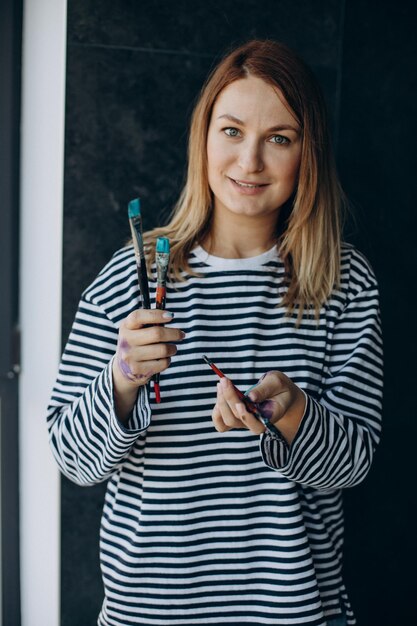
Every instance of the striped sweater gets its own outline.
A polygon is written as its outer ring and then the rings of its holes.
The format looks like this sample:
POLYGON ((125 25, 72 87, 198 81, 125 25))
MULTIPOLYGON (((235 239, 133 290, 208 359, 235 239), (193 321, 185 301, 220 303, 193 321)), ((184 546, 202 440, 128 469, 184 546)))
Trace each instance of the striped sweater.
POLYGON ((382 354, 376 279, 365 258, 350 245, 342 246, 342 282, 321 311, 319 321, 305 313, 300 325, 279 305, 285 289, 284 266, 275 248, 254 258, 223 259, 209 255, 199 246, 190 255, 190 266, 199 274, 168 286, 167 308, 175 314, 173 324, 188 334, 161 378, 162 404, 155 404, 152 391, 142 386, 127 428, 118 421, 114 408, 111 370, 120 322, 138 306, 137 274, 132 247, 120 249, 83 295, 64 353, 47 415, 52 450, 64 475, 83 486, 109 480, 101 524, 100 550, 105 596, 98 622, 99 626, 228 624, 323 625, 345 611, 350 625, 355 623, 341 575, 343 538, 342 489, 360 483, 368 472, 380 431, 382 354), (281 370, 307 394, 307 407, 298 432, 290 448, 282 439, 267 433, 259 437, 242 428, 219 434, 212 425, 211 413, 216 397, 217 378, 201 359, 205 353, 244 391, 269 370, 281 370))

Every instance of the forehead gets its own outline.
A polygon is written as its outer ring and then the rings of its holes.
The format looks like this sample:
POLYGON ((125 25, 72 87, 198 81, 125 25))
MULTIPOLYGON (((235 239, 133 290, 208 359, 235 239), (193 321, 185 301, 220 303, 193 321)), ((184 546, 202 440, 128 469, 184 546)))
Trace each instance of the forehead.
POLYGON ((225 87, 218 96, 213 107, 212 119, 214 120, 223 115, 231 115, 245 122, 257 121, 271 125, 290 123, 298 125, 294 115, 280 90, 274 86, 257 77, 249 76, 249 77, 237 80, 225 87))

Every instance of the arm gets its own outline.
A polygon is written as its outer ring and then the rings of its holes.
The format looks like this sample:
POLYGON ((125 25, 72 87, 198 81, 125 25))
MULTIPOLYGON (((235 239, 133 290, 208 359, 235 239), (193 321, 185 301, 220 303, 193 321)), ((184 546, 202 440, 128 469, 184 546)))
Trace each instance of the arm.
POLYGON ((350 487, 361 482, 366 475, 371 465, 375 448, 379 440, 382 392, 382 350, 377 286, 372 279, 367 287, 357 292, 348 302, 336 323, 330 341, 325 373, 320 397, 307 396, 305 410, 294 438, 289 446, 283 439, 266 434, 262 435, 261 450, 265 463, 285 476, 290 480, 319 489, 350 487))
POLYGON ((119 331, 100 306, 83 297, 62 359, 48 414, 48 424, 53 452, 62 471, 67 477, 80 484, 87 485, 105 480, 120 467, 139 435, 148 427, 151 417, 146 385, 154 373, 163 371, 169 366, 171 357, 177 350, 173 342, 180 341, 185 335, 179 329, 167 328, 160 325, 172 319, 172 315, 162 310, 135 310, 122 320, 119 331))
POLYGON ((137 394, 134 408, 129 422, 124 425, 117 417, 114 403, 112 369, 118 334, 117 328, 100 307, 87 299, 82 298, 62 359, 57 380, 52 395, 47 418, 52 450, 61 470, 68 478, 82 485, 90 485, 107 479, 121 464, 141 432, 147 428, 151 417, 146 388, 142 386, 137 394))
POLYGON ((261 408, 279 431, 276 435, 266 432, 262 424, 252 416, 238 400, 226 380, 219 385, 218 398, 213 413, 213 418, 216 428, 221 431, 244 425, 257 434, 261 434, 261 452, 265 463, 292 481, 318 489, 328 489, 352 486, 362 481, 370 468, 375 448, 379 440, 382 390, 382 351, 377 286, 371 270, 362 267, 362 273, 354 276, 343 308, 333 311, 335 321, 329 340, 320 396, 305 395, 283 372, 272 372, 263 377, 250 395, 251 400, 261 404, 261 408))

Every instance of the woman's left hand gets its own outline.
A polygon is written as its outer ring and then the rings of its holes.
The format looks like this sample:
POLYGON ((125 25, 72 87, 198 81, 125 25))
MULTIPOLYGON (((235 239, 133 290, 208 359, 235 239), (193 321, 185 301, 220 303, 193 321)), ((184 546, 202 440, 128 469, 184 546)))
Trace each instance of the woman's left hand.
MULTIPOLYGON (((295 437, 305 411, 306 397, 299 387, 280 371, 271 371, 264 375, 248 395, 250 399, 258 404, 258 408, 269 421, 277 426, 289 445, 295 437)), ((245 405, 239 398, 230 380, 223 377, 217 385, 217 401, 212 413, 212 417, 216 431, 225 432, 234 428, 247 428, 255 434, 260 434, 265 431, 265 426, 251 413, 247 409, 245 405)))

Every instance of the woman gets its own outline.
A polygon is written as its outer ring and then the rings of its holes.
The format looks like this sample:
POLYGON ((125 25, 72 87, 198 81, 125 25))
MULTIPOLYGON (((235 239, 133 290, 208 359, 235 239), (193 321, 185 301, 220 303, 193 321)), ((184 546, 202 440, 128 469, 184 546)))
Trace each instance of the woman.
POLYGON ((343 533, 341 489, 359 483, 367 474, 380 433, 381 355, 377 284, 368 262, 352 246, 340 243, 340 211, 342 196, 335 171, 321 94, 310 72, 287 47, 270 41, 252 41, 229 54, 208 78, 194 112, 190 134, 188 178, 169 225, 146 234, 150 252, 157 235, 171 238, 172 275, 168 293, 169 312, 137 309, 138 287, 132 246, 119 250, 82 297, 76 319, 64 353, 48 416, 52 448, 63 473, 83 486, 109 479, 101 527, 101 562, 105 591, 99 625, 154 624, 355 624, 341 576, 343 533), (250 394, 277 429, 272 435, 242 404, 228 378, 219 383, 200 357, 205 353, 244 391, 255 385, 250 394), (162 404, 155 404, 146 384, 155 372, 161 372, 162 404))

